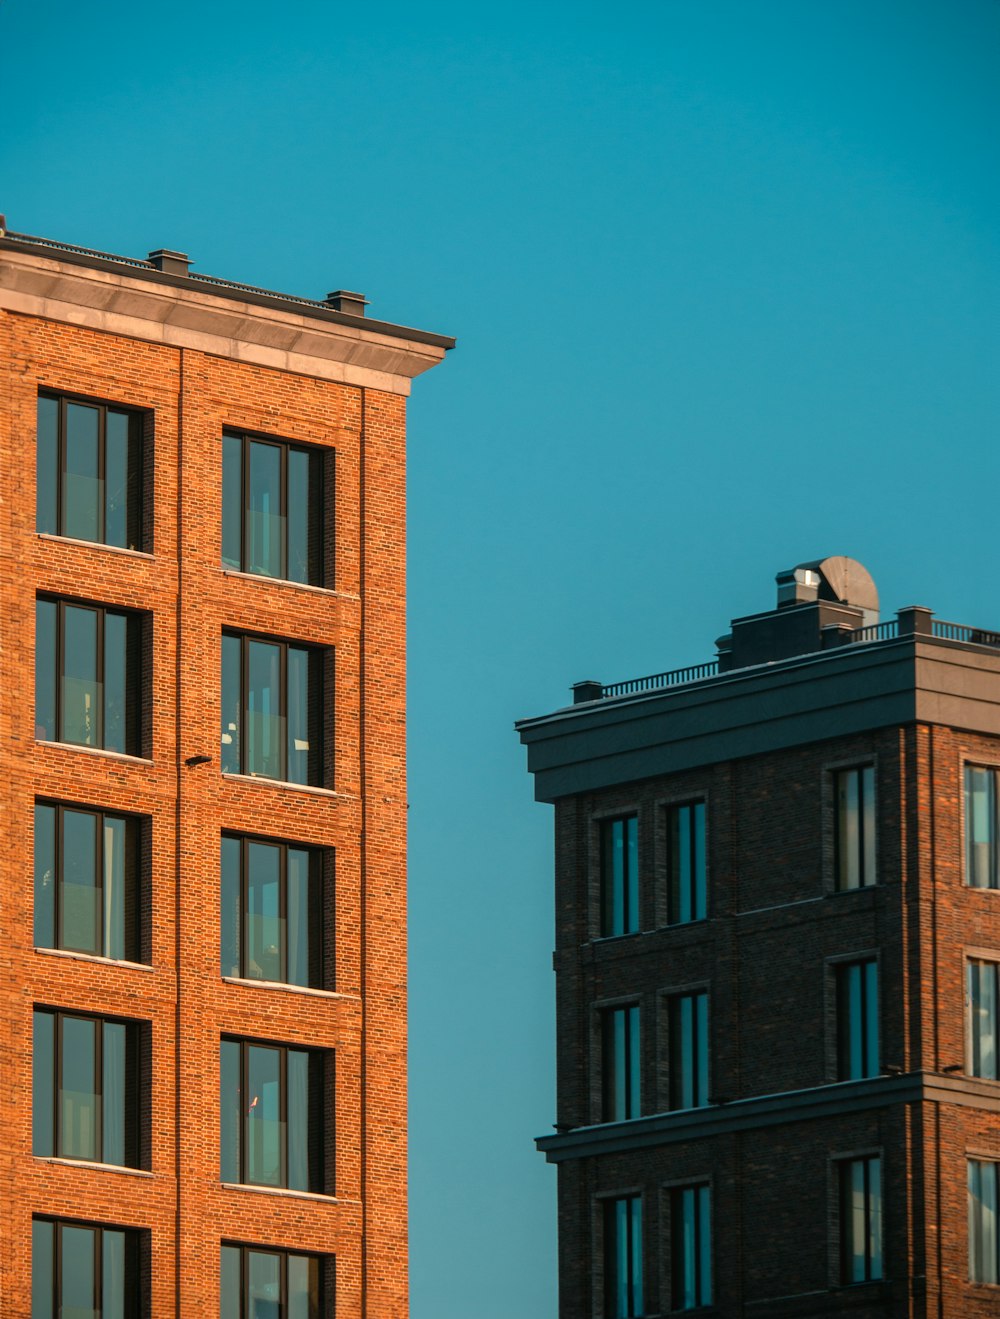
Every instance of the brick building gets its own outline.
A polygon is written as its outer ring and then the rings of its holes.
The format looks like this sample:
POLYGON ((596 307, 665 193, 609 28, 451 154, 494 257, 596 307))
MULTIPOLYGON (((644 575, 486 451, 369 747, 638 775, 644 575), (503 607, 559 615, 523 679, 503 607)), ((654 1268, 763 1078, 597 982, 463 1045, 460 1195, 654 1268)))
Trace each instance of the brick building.
POLYGON ((0 1312, 5 1316, 187 1316, 402 1319, 407 1312, 405 1048, 404 413, 411 378, 440 362, 451 339, 365 318, 365 299, 342 291, 316 302, 193 274, 184 255, 161 250, 135 261, 0 230, 0 730, 2 784, 0 1186, 0 1312))
POLYGON ((573 706, 518 724, 540 800, 555 803, 558 1121, 538 1145, 559 1170, 560 1314, 565 1319, 613 1319, 697 1311, 725 1316, 980 1319, 1000 1314, 1000 1087, 997 1051, 1000 1005, 1000 634, 942 622, 915 606, 880 624, 876 588, 859 563, 835 557, 778 575, 778 608, 734 621, 712 664, 611 686, 576 684, 573 706))

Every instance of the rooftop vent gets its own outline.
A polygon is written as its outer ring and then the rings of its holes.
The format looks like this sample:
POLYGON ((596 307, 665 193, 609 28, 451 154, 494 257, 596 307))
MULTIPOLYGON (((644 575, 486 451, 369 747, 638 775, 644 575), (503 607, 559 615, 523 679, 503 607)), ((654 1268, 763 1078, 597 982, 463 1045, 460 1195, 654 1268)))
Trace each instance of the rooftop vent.
POLYGON ((163 272, 181 276, 187 276, 189 272, 190 260, 189 255, 166 249, 158 249, 148 253, 148 260, 153 267, 163 272))
POLYGON ((347 314, 358 316, 364 316, 368 301, 363 294, 341 290, 336 290, 328 294, 324 301, 333 310, 347 314))

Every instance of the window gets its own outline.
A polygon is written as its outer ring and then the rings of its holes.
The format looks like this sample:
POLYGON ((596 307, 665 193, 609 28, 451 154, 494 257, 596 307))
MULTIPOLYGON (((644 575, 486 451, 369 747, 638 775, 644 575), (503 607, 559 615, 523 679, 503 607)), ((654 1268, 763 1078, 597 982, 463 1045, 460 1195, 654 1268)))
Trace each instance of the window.
POLYGON ((36 738, 62 742, 136 755, 140 752, 139 677, 139 618, 135 615, 92 605, 82 605, 42 597, 36 601, 36 738))
POLYGON ((636 932, 639 928, 638 897, 638 823, 636 815, 601 822, 601 936, 614 936, 636 932))
POLYGON ((325 1262, 318 1257, 276 1250, 224 1244, 221 1249, 221 1319, 320 1319, 325 1312, 323 1303, 325 1262))
POLYGON ((968 1164, 968 1225, 969 1247, 969 1277, 972 1282, 1000 1284, 1000 1233, 998 1227, 1000 1208, 998 1204, 998 1166, 997 1162, 969 1159, 968 1164))
POLYGON ((33 1154, 40 1156, 54 1156, 126 1166, 138 1166, 138 1068, 136 1028, 135 1024, 37 1008, 34 1013, 33 1093, 33 1154))
POLYGON ((603 1056, 603 1121, 609 1122, 629 1120, 640 1116, 640 1055, 639 1006, 631 1006, 609 1009, 602 1012, 603 1056))
POLYGON ((706 877, 705 802, 695 802, 668 808, 668 924, 681 924, 706 919, 706 877))
POLYGON ((32 1221, 32 1319, 132 1319, 140 1314, 140 1234, 133 1230, 35 1217, 32 1221))
POLYGON ((669 1109, 674 1110, 706 1106, 708 1101, 708 994, 704 990, 696 993, 672 996, 668 1002, 669 1056, 669 1109))
POLYGON ((605 1319, 633 1319, 644 1314, 642 1239, 642 1201, 640 1196, 636 1195, 604 1201, 604 1259, 605 1319))
POLYGON ((323 987, 323 947, 322 855, 318 850, 224 834, 221 845, 222 914, 221 927, 222 975, 319 988, 323 987))
POLYGON ((34 940, 36 947, 64 949, 133 962, 139 959, 138 920, 138 823, 137 819, 40 801, 34 811, 34 940))
POLYGON ((240 434, 223 435, 222 561, 225 566, 246 572, 308 584, 322 584, 322 452, 240 434))
POLYGON ((253 775, 295 783, 319 785, 322 777, 321 738, 322 688, 321 651, 283 642, 225 633, 222 638, 222 772, 253 775))
POLYGON ((874 1156, 842 1161, 840 1165, 840 1215, 841 1281, 845 1284, 860 1283, 882 1279, 883 1273, 882 1250, 882 1210, 881 1159, 874 1156))
POLYGON ((324 1055, 314 1051, 225 1039, 221 1043, 221 1181, 253 1184, 316 1192, 323 1191, 323 1073, 324 1055))
POLYGON ((836 967, 838 1040, 838 1079, 844 1081, 879 1076, 879 1020, 877 963, 875 958, 861 961, 841 964, 836 967))
POLYGON ((42 394, 38 398, 36 516, 37 531, 136 550, 142 549, 142 415, 110 406, 42 394))
POLYGON ((967 999, 969 1022, 968 1039, 969 1043, 968 1074, 986 1079, 998 1080, 997 1046, 998 1012, 998 974, 1000 970, 997 963, 989 961, 969 960, 967 972, 967 999))
POLYGON ((671 1303, 674 1310, 689 1310, 712 1304, 711 1235, 710 1186, 704 1184, 672 1188, 671 1193, 671 1303))
POLYGON ((874 769, 871 765, 838 771, 835 776, 835 803, 836 817, 835 838, 836 860, 836 885, 839 891, 852 890, 873 885, 876 880, 875 857, 875 804, 874 769))
POLYGON ((998 809, 997 774, 995 770, 972 766, 965 766, 965 814, 966 884, 973 887, 991 889, 1000 888, 1000 866, 998 862, 998 809))

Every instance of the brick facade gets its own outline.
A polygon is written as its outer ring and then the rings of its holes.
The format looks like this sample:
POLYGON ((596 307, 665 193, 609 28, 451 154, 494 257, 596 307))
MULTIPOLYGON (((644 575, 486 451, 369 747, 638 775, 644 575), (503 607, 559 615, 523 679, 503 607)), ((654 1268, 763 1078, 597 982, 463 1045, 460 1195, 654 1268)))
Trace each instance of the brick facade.
MULTIPOLYGON (((141 1229, 145 1248, 143 1316, 218 1314, 221 1241, 310 1252, 336 1260, 325 1312, 347 1319, 402 1319, 407 1314, 405 936, 405 380, 388 389, 324 378, 334 370, 317 356, 316 374, 269 365, 241 349, 237 328, 229 355, 147 339, 142 322, 129 334, 89 326, 89 315, 51 305, 32 315, 0 289, 0 580, 3 592, 0 703, 0 765, 4 778, 0 1050, 7 1082, 0 1097, 5 1224, 0 1237, 0 1314, 25 1317, 31 1312, 31 1217, 38 1214, 141 1229), (32 1155, 32 1010, 37 1004, 141 1021, 145 1035, 142 1168, 115 1169, 32 1155), (34 948, 32 915, 32 806, 38 797, 142 816, 146 844, 142 965, 34 948), (35 411, 40 388, 141 409, 147 416, 147 552, 129 552, 35 532, 35 411), (225 980, 220 975, 220 837, 223 829, 325 849, 333 966, 324 992, 225 980), (36 596, 41 593, 139 611, 142 618, 144 743, 139 758, 36 740, 33 688, 36 596), (327 1057, 325 1194, 318 1195, 220 1183, 219 1039, 225 1034, 322 1050, 327 1057), (221 435, 226 427, 316 447, 326 453, 335 505, 325 511, 334 539, 323 589, 225 570, 221 566, 221 435), (323 788, 220 773, 220 646, 223 627, 309 644, 325 654, 323 788)), ((188 281, 160 281, 151 292, 184 303, 188 281)), ((25 264, 63 270, 57 254, 42 253, 25 264)), ((315 313, 332 336, 351 319, 315 313)), ((248 326, 266 311, 240 308, 248 326)))

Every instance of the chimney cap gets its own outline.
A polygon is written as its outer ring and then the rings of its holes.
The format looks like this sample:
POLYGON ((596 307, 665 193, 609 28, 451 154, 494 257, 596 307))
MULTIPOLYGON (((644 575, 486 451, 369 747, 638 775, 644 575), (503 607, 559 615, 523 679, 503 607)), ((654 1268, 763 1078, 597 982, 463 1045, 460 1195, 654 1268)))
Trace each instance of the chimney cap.
POLYGON ((365 316, 365 308, 369 303, 368 299, 361 293, 340 289, 328 293, 324 301, 331 309, 347 314, 365 316))
POLYGON ((149 252, 148 260, 153 267, 165 273, 186 276, 189 272, 190 258, 187 254, 169 249, 157 249, 149 252))

